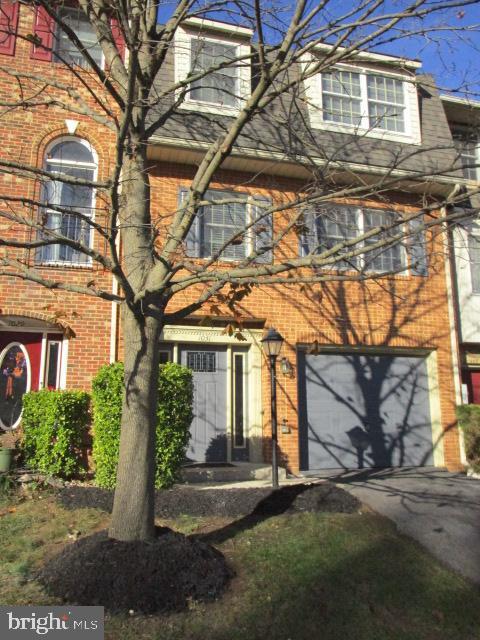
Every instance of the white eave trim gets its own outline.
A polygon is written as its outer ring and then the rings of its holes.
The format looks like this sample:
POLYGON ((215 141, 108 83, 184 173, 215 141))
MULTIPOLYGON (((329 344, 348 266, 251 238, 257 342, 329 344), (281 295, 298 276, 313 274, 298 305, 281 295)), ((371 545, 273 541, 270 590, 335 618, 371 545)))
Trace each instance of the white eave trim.
POLYGON ((444 102, 447 102, 461 105, 473 108, 480 109, 480 101, 473 100, 468 98, 463 98, 442 94, 444 95, 440 95, 440 99, 444 102))
MULTIPOLYGON (((348 55, 349 60, 362 60, 381 63, 395 66, 399 68, 413 69, 414 70, 422 67, 422 63, 417 60, 364 51, 358 51, 348 55)), ((334 46, 322 43, 315 46, 313 50, 326 52, 332 50, 334 46)), ((345 52, 347 49, 343 47, 337 47, 336 51, 341 52, 345 52)))
MULTIPOLYGON (((426 176, 413 171, 397 169, 391 170, 390 168, 350 162, 329 161, 329 166, 339 170, 347 170, 360 173, 376 175, 384 175, 388 173, 392 178, 403 178, 422 182, 458 185, 472 186, 472 181, 464 178, 439 174, 439 175, 426 176)), ((152 135, 148 142, 153 146, 175 148, 200 153, 209 149, 210 143, 199 141, 152 135)), ((231 157, 240 158, 249 158, 287 164, 295 164, 295 160, 279 152, 259 150, 237 146, 233 149, 231 157)), ((321 168, 327 162, 322 158, 309 156, 308 160, 321 168)))
POLYGON ((234 35, 246 37, 251 37, 253 34, 253 30, 249 28, 243 27, 237 25, 200 18, 189 18, 181 23, 181 27, 192 27, 196 29, 203 29, 206 31, 218 31, 234 35))

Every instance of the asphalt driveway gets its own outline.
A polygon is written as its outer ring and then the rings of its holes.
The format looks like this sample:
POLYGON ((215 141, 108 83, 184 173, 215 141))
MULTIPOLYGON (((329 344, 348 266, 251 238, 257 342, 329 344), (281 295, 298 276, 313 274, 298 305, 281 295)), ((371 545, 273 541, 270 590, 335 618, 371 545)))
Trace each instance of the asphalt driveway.
POLYGON ((480 481, 465 476, 430 467, 430 468, 408 468, 358 471, 343 473, 321 474, 351 492, 371 508, 394 521, 400 531, 416 540, 430 551, 439 560, 462 575, 480 585, 480 481))

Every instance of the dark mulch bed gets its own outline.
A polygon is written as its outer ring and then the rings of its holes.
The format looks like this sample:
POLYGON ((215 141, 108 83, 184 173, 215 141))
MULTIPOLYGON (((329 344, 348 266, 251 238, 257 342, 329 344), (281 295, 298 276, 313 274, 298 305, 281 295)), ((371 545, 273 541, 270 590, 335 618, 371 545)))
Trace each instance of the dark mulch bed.
POLYGON ((136 613, 151 613, 185 609, 190 599, 202 601, 212 599, 221 594, 231 576, 222 554, 206 543, 176 533, 165 527, 160 527, 156 540, 148 542, 125 542, 109 539, 105 531, 83 538, 68 546, 45 565, 37 577, 45 586, 48 592, 72 604, 105 606, 109 611, 115 612, 132 610, 136 613))
MULTIPOLYGON (((349 493, 329 482, 314 484, 308 483, 285 486, 274 492, 268 487, 259 488, 201 489, 183 485, 176 486, 172 489, 156 492, 155 512, 158 517, 172 519, 181 515, 231 517, 254 515, 274 515, 286 512, 317 512, 321 511, 351 513, 357 511, 360 505, 359 501, 349 493)), ((89 507, 101 509, 110 512, 113 501, 113 492, 89 486, 67 486, 59 491, 59 498, 63 506, 69 509, 89 507)))

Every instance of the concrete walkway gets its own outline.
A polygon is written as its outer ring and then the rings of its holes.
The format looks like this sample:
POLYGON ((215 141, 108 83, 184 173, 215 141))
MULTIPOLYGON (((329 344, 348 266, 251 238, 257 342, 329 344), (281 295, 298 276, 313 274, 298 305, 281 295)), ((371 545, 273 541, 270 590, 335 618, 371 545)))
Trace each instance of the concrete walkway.
POLYGON ((351 492, 371 508, 394 521, 400 531, 413 538, 425 547, 437 558, 452 569, 480 585, 480 480, 434 468, 371 470, 323 474, 319 477, 331 480, 351 492))

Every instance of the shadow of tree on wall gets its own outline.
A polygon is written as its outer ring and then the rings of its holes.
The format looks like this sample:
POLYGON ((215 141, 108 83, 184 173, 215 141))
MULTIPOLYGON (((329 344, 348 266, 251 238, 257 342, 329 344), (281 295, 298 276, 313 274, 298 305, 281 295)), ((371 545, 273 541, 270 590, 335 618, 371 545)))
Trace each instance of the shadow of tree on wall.
POLYGON ((419 357, 347 354, 309 355, 300 354, 301 361, 305 363, 300 369, 300 386, 303 390, 304 406, 300 407, 301 425, 300 438, 303 445, 303 462, 306 468, 326 467, 334 461, 336 466, 362 469, 366 466, 383 467, 427 464, 431 462, 432 447, 428 381, 425 360, 419 357))
MULTIPOLYGON (((293 306, 309 330, 305 331, 305 347, 298 349, 298 344, 288 345, 297 350, 298 368, 300 467, 305 470, 319 468, 354 468, 426 465, 433 463, 433 452, 439 441, 433 443, 431 405, 432 382, 426 358, 449 333, 448 321, 440 334, 432 318, 445 309, 444 298, 432 295, 429 278, 400 276, 357 283, 334 282, 304 287, 302 298, 291 289, 284 288, 279 294, 293 306)), ((437 270, 433 259, 429 270, 437 270)), ((435 407, 435 413, 440 415, 439 408, 435 407)))

